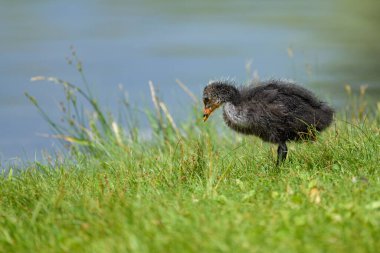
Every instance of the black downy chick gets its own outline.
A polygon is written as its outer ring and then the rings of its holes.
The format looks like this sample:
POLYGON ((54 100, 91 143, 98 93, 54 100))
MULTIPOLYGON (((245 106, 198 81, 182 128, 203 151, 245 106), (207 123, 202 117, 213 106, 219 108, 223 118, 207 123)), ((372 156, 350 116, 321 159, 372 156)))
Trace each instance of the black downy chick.
POLYGON ((333 120, 334 110, 324 102, 318 99, 313 93, 302 87, 290 81, 278 80, 272 80, 259 83, 257 86, 249 85, 251 86, 236 87, 233 83, 226 81, 212 81, 205 87, 203 92, 204 112, 204 121, 206 121, 212 112, 219 107, 223 105, 223 115, 225 123, 232 129, 237 132, 248 135, 256 135, 264 141, 278 144, 277 156, 277 166, 287 158, 287 149, 286 142, 303 139, 315 139, 315 130, 319 132, 327 128, 333 120))

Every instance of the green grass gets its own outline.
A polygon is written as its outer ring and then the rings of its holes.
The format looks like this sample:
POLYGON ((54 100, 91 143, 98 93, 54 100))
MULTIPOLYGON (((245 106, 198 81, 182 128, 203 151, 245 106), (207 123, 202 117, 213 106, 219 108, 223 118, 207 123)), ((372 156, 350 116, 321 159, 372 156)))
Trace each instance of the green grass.
POLYGON ((368 121, 358 127, 338 121, 337 125, 332 127, 314 143, 293 144, 290 148, 289 160, 277 171, 274 167, 274 149, 255 138, 241 138, 230 133, 216 134, 211 127, 201 132, 163 143, 135 143, 126 151, 116 148, 101 158, 94 158, 90 155, 78 156, 76 162, 68 162, 54 166, 35 163, 18 175, 9 175, 0 179, 0 252, 376 252, 380 247, 380 210, 379 129, 377 123, 368 121))
MULTIPOLYGON (((380 178, 379 163, 380 145, 379 110, 366 114, 339 115, 334 124, 313 143, 290 143, 289 159, 279 168, 275 167, 275 147, 254 137, 244 137, 233 133, 225 127, 217 127, 217 120, 215 116, 206 123, 201 122, 199 113, 180 126, 173 125, 170 114, 159 106, 160 101, 156 98, 156 113, 146 112, 152 123, 153 137, 147 140, 140 138, 137 127, 131 127, 129 132, 123 131, 110 115, 104 114, 91 96, 89 106, 103 116, 75 118, 77 122, 70 121, 71 114, 79 107, 71 101, 75 94, 66 84, 68 105, 73 109, 65 121, 66 126, 54 125, 58 137, 72 143, 70 155, 65 162, 33 163, 19 172, 12 171, 0 177, 0 252, 360 252, 377 252, 380 248, 380 178)), ((30 98, 38 107, 37 100, 30 98)))

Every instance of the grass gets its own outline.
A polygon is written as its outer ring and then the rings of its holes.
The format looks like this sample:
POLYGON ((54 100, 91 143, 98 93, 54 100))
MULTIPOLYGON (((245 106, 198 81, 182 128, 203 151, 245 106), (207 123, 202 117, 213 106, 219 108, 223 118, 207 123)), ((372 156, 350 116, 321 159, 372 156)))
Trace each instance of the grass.
MULTIPOLYGON (((334 124, 313 143, 298 143, 290 145, 289 159, 279 168, 275 169, 275 147, 252 137, 242 137, 220 126, 215 117, 206 124, 201 121, 199 113, 177 127, 165 105, 156 95, 153 84, 151 88, 155 110, 146 112, 151 122, 153 136, 148 140, 141 138, 131 113, 124 117, 131 125, 124 131, 112 116, 102 111, 94 98, 75 86, 58 79, 38 77, 61 84, 67 92, 63 125, 51 121, 47 114, 42 114, 56 132, 54 136, 70 144, 70 156, 63 162, 32 163, 21 171, 12 170, 0 178, 0 252, 377 252, 380 247, 380 174, 379 168, 380 138, 380 111, 373 108, 372 113, 364 113, 362 106, 352 105, 349 114, 340 113, 334 124), (78 110, 81 92, 92 113, 86 114, 78 110), (352 113, 359 108, 361 113, 352 113)), ((36 99, 28 95, 31 101, 41 110, 36 99)))

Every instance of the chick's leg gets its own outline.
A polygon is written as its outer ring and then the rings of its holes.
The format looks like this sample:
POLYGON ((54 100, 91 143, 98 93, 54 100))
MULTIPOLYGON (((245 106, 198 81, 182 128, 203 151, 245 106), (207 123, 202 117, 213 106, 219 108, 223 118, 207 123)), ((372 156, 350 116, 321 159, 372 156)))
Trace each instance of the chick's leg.
POLYGON ((283 142, 279 144, 277 152, 278 156, 277 157, 277 165, 279 165, 286 159, 288 150, 287 147, 286 143, 284 142, 283 142))

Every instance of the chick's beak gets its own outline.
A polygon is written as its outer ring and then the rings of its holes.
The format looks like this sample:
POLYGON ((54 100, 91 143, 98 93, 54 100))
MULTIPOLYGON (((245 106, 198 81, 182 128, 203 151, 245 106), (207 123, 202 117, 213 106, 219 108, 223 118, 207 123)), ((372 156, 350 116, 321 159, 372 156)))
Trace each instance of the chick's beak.
POLYGON ((207 120, 210 115, 212 111, 211 112, 211 108, 204 108, 203 120, 204 122, 207 121, 207 120))
POLYGON ((203 120, 204 122, 207 121, 207 120, 213 111, 219 107, 219 104, 212 104, 211 107, 205 107, 204 109, 203 120))

